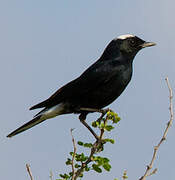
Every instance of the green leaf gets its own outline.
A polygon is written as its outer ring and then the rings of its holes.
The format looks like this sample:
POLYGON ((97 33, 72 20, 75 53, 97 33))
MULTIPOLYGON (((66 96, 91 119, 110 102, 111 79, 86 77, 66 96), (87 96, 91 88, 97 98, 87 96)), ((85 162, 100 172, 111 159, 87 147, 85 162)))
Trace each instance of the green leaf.
POLYGON ((109 161, 109 159, 107 158, 103 158, 103 163, 108 163, 109 161))
POLYGON ((85 168, 85 171, 90 171, 90 169, 87 165, 85 168))
POLYGON ((127 173, 126 169, 123 174, 123 179, 128 179, 127 173))
POLYGON ((73 174, 73 173, 71 171, 69 174, 71 178, 73 174))
POLYGON ((114 118, 114 113, 112 111, 108 111, 107 113, 107 117, 110 121, 111 120, 114 118))
POLYGON ((114 144, 115 143, 114 139, 104 139, 105 142, 111 142, 109 143, 114 144))
POLYGON ((86 161, 88 158, 88 156, 85 156, 83 152, 81 155, 81 161, 86 161))
POLYGON ((96 162, 98 166, 101 166, 103 163, 103 158, 99 156, 97 157, 96 157, 94 161, 96 162))
POLYGON ((81 161, 81 155, 80 154, 76 154, 75 157, 76 162, 77 161, 81 161))
POLYGON ((92 143, 86 143, 85 142, 84 147, 91 148, 93 146, 92 143))
POLYGON ((113 123, 117 123, 116 124, 121 120, 121 118, 117 116, 113 116, 116 118, 113 119, 113 123))
POLYGON ((60 174, 60 178, 61 177, 65 179, 68 179, 69 177, 70 176, 65 173, 64 175, 62 174, 60 174))
POLYGON ((103 122, 100 124, 100 128, 104 129, 105 126, 103 122))
POLYGON ((107 116, 108 119, 113 121, 113 123, 118 123, 120 120, 120 118, 117 113, 116 113, 112 111, 108 111, 107 116))
POLYGON ((110 143, 113 144, 115 143, 115 140, 114 139, 110 139, 110 143))
POLYGON ((111 125, 106 125, 105 128, 105 130, 110 131, 115 128, 111 125))
POLYGON ((80 153, 82 154, 76 154, 75 159, 77 161, 82 161, 80 162, 86 161, 88 157, 83 154, 85 153, 80 153))
POLYGON ((103 166, 103 167, 106 171, 110 171, 111 167, 111 165, 107 163, 106 162, 103 166))
POLYGON ((69 153, 72 157, 74 153, 72 152, 69 153))
POLYGON ((83 146, 84 143, 80 141, 78 141, 77 144, 81 146, 83 146))
POLYGON ((114 144, 115 143, 114 139, 104 139, 105 142, 111 142, 109 143, 114 144))
POLYGON ((82 166, 78 164, 75 164, 75 168, 78 168, 82 166))
POLYGON ((97 124, 95 120, 93 123, 92 121, 92 127, 96 128, 97 126, 97 124))
POLYGON ((80 174, 79 177, 83 177, 83 174, 80 174))
POLYGON ((93 170, 94 170, 99 173, 103 172, 102 171, 100 167, 99 169, 99 166, 96 164, 93 164, 92 166, 93 170))
POLYGON ((66 165, 71 165, 72 164, 72 160, 69 158, 67 158, 66 165))
POLYGON ((100 124, 98 120, 93 122, 92 121, 92 126, 95 128, 99 127, 100 124))

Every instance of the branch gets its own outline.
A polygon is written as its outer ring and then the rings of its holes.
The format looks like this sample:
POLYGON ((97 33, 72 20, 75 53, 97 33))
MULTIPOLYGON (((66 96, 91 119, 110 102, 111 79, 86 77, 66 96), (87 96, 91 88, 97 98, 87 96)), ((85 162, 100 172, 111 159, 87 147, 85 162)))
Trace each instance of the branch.
POLYGON ((75 175, 74 162, 75 157, 77 148, 76 147, 75 139, 74 138, 72 133, 73 129, 69 130, 71 131, 71 135, 74 149, 73 153, 71 167, 72 165, 72 180, 75 180, 75 175))
POLYGON ((30 170, 30 165, 28 164, 26 164, 26 168, 28 173, 30 177, 30 180, 34 180, 32 176, 31 169, 30 170))
POLYGON ((147 176, 149 176, 156 173, 157 169, 153 170, 150 174, 150 171, 152 168, 154 162, 156 158, 157 153, 160 146, 163 142, 164 140, 165 142, 168 131, 172 124, 172 122, 174 118, 173 109, 173 105, 172 100, 173 96, 172 89, 169 82, 168 77, 165 78, 168 88, 169 92, 169 107, 170 115, 170 119, 167 124, 166 128, 160 141, 157 146, 154 147, 154 150, 152 158, 150 164, 148 165, 145 173, 144 176, 143 176, 138 180, 145 180, 147 176))
POLYGON ((53 175, 52 171, 50 171, 50 175, 49 176, 50 180, 53 180, 53 175))
MULTIPOLYGON (((103 139, 104 130, 102 127, 100 130, 100 137, 99 135, 98 139, 93 145, 91 149, 90 155, 89 156, 87 160, 83 163, 82 164, 80 168, 75 172, 75 176, 74 179, 72 178, 73 179, 71 180, 76 180, 82 173, 84 169, 89 163, 93 161, 93 155, 97 152, 98 152, 101 147, 103 146, 103 141, 102 137, 103 139)), ((82 110, 97 112, 100 112, 102 114, 98 120, 99 121, 101 121, 105 115, 109 110, 109 109, 102 110, 87 108, 83 108, 82 110)), ((104 125, 106 125, 108 119, 107 115, 104 121, 104 125)), ((90 132, 92 133, 93 130, 91 128, 91 130, 87 127, 90 132)), ((95 135, 95 132, 94 133, 95 135)))

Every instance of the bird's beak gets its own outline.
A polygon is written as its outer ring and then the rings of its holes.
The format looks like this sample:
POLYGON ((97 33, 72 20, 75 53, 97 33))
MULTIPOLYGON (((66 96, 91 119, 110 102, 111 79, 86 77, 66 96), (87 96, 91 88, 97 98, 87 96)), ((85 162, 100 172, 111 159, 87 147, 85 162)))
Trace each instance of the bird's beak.
POLYGON ((157 44, 153 42, 145 42, 140 46, 143 48, 147 47, 154 46, 157 44))

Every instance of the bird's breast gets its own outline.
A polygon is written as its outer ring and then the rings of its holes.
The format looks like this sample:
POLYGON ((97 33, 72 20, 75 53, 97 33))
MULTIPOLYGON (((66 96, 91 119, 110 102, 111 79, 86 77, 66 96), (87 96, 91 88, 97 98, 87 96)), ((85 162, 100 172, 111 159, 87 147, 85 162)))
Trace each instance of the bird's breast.
POLYGON ((115 99, 119 97, 126 87, 131 79, 132 73, 127 70, 125 71, 120 72, 122 73, 117 74, 100 85, 94 89, 94 90, 82 95, 79 100, 81 103, 83 107, 100 108, 102 108, 112 103, 115 99))
MULTIPOLYGON (((112 103, 113 101, 119 97, 126 87, 130 81, 132 75, 132 71, 131 67, 130 67, 122 65, 116 68, 113 66, 108 73, 101 73, 103 81, 98 81, 98 85, 95 81, 92 81, 90 85, 92 87, 86 90, 88 91, 84 90, 77 95, 79 96, 72 97, 72 98, 68 100, 71 105, 76 108, 76 107, 95 108, 103 108, 108 105, 112 103)), ((106 72, 108 69, 106 70, 105 68, 106 72)))

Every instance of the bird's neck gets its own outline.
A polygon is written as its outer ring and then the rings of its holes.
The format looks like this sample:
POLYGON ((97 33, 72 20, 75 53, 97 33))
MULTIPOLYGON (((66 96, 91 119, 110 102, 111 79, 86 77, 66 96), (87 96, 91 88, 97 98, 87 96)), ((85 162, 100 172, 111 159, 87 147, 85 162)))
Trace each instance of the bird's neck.
POLYGON ((114 59, 118 59, 121 55, 120 51, 119 50, 117 51, 113 51, 113 49, 106 49, 103 53, 99 60, 102 61, 104 61, 114 59))

